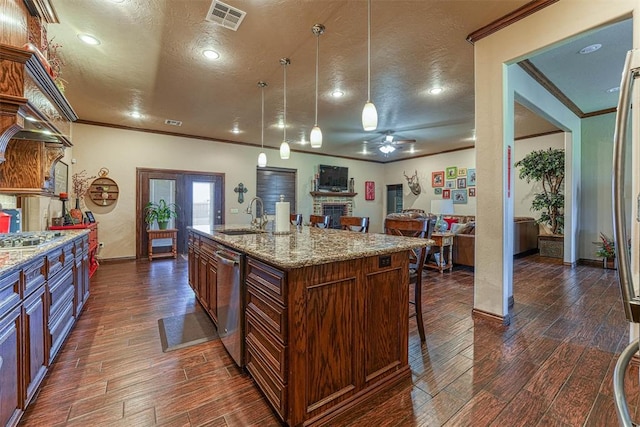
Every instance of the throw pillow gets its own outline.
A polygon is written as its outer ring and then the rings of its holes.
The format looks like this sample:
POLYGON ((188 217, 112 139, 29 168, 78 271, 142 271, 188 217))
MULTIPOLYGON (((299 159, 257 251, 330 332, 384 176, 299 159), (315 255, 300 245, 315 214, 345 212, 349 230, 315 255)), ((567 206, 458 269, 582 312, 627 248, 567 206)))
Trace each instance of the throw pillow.
POLYGON ((467 224, 463 223, 454 223, 452 224, 451 225, 451 232, 454 234, 459 234, 462 230, 466 228, 467 224))

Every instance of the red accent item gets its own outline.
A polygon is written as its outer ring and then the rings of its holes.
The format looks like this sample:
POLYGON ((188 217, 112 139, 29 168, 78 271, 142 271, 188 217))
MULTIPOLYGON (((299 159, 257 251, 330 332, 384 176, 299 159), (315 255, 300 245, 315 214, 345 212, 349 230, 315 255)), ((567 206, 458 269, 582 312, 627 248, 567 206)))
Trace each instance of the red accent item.
POLYGON ((97 227, 98 223, 91 223, 87 224, 78 224, 63 226, 50 226, 48 230, 60 230, 83 229, 90 229, 89 236, 89 277, 92 277, 96 270, 98 269, 99 265, 98 261, 96 257, 98 246, 98 229, 97 227))
POLYGON ((442 219, 446 222, 447 222, 448 227, 447 228, 449 231, 451 228, 452 224, 457 223, 458 223, 459 219, 457 218, 448 218, 446 217, 442 219))
POLYGON ((365 200, 375 200, 375 182, 371 181, 366 181, 365 184, 365 200))
POLYGON ((9 233, 10 227, 11 215, 4 213, 5 212, 0 212, 0 233, 9 233))

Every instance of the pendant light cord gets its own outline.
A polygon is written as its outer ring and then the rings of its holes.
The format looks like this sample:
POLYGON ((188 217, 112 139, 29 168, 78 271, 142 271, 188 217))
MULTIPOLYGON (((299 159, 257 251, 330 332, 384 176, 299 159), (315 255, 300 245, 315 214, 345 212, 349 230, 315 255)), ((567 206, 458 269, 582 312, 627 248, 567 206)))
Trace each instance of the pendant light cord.
POLYGON ((315 90, 315 126, 317 126, 318 120, 318 83, 319 65, 318 67, 319 59, 319 43, 320 33, 318 33, 316 37, 317 39, 316 59, 316 63, 315 90))
POLYGON ((370 73, 371 65, 371 0, 368 0, 368 73, 367 77, 368 83, 368 95, 367 102, 370 102, 371 97, 370 96, 370 85, 371 87, 370 80, 371 80, 370 76, 371 72, 370 73))
POLYGON ((286 86, 286 73, 287 61, 289 60, 285 60, 283 64, 284 74, 284 100, 283 127, 283 142, 286 142, 286 115, 287 107, 286 86))
POLYGON ((260 85, 262 86, 261 87, 262 103, 261 114, 262 119, 261 124, 261 144, 262 150, 264 147, 264 88, 265 84, 264 83, 260 85))

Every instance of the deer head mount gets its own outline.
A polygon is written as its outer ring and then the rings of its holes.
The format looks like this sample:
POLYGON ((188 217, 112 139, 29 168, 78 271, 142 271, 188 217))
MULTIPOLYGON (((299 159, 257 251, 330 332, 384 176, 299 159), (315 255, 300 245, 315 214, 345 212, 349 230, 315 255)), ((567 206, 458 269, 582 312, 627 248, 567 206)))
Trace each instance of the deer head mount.
POLYGON ((419 183, 418 180, 417 170, 416 170, 413 176, 410 177, 406 175, 407 174, 403 171, 404 176, 407 180, 408 185, 411 191, 414 195, 419 195, 421 192, 421 188, 419 183))

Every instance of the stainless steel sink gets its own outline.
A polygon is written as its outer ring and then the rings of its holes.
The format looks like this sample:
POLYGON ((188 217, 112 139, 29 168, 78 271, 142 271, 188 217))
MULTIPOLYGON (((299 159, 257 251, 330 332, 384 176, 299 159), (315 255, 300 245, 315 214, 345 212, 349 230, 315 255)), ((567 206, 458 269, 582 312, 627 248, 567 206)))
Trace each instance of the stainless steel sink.
POLYGON ((230 235, 240 235, 259 234, 263 233, 265 232, 261 230, 243 229, 232 229, 230 230, 220 230, 219 232, 223 234, 230 235))

